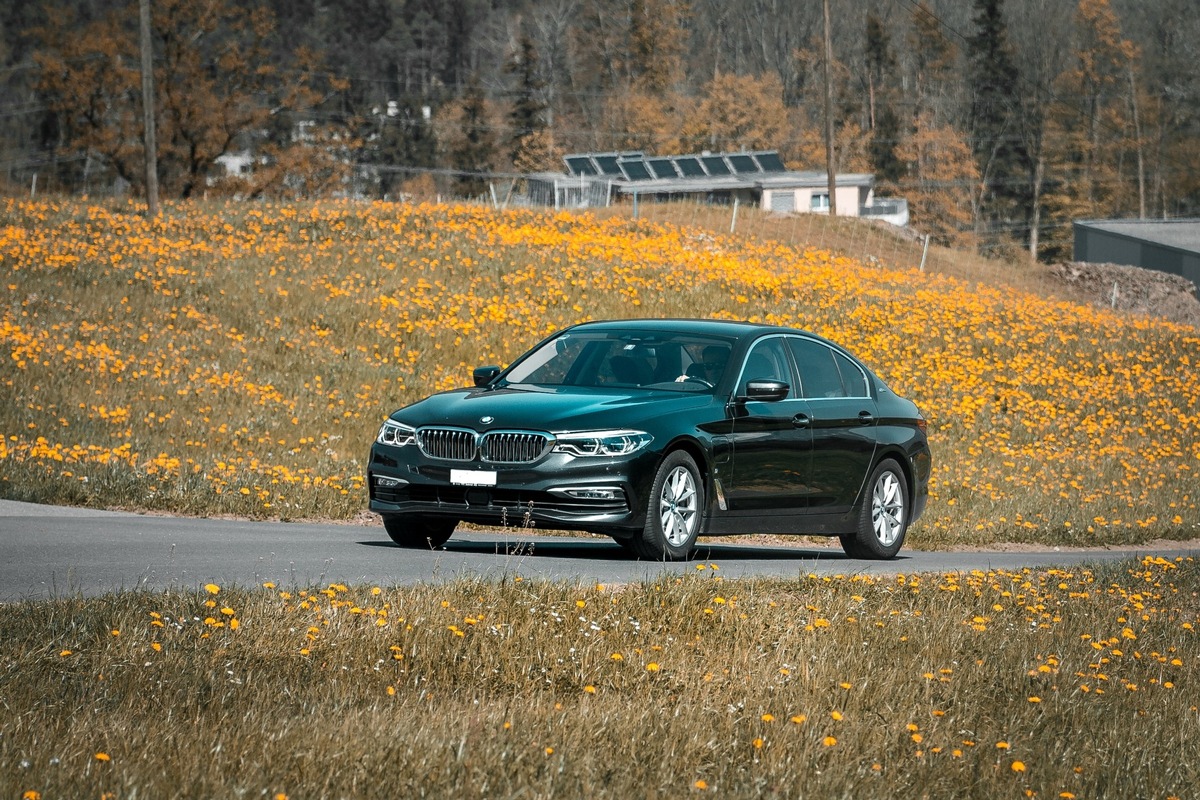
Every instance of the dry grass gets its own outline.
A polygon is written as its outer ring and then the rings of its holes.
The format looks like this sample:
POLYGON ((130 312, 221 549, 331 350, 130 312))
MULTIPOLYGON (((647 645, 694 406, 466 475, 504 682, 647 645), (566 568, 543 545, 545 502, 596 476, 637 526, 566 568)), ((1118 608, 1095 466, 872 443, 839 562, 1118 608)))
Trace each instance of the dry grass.
POLYGON ((715 565, 699 565, 694 577, 613 588, 504 580, 394 589, 274 587, 56 600, 2 607, 0 794, 6 797, 670 797, 710 793, 718 796, 1152 798, 1191 797, 1200 781, 1193 748, 1200 733, 1200 647, 1196 633, 1200 579, 1195 562, 1148 560, 1088 569, 886 577, 809 577, 794 581, 722 581, 715 565))
MULTIPOLYGON (((955 249, 931 243, 926 251, 923 237, 913 231, 899 229, 886 223, 855 218, 826 216, 817 214, 781 214, 740 205, 735 220, 732 207, 701 205, 689 202, 640 203, 637 217, 654 223, 701 228, 720 234, 729 234, 827 250, 870 265, 908 271, 923 270, 926 274, 947 276, 974 286, 1005 287, 1016 292, 1088 304, 1095 298, 1073 290, 1048 266, 1034 261, 1014 247, 1009 259, 989 258, 972 251, 955 249)), ((597 212, 598 216, 626 218, 632 215, 631 205, 619 205, 597 212)))
MULTIPOLYGON (((973 545, 991 542, 1104 545, 1196 538, 1200 530, 1196 475, 1200 464, 1200 336, 1194 328, 1104 312, 989 282, 972 283, 903 265, 904 244, 884 228, 843 219, 778 217, 741 209, 736 237, 717 233, 724 210, 693 208, 687 227, 650 220, 457 206, 331 203, 170 205, 164 218, 149 224, 134 205, 7 201, 0 209, 0 428, 0 494, 11 499, 287 519, 353 517, 365 506, 363 459, 384 415, 433 391, 465 385, 473 365, 508 362, 541 336, 582 319, 689 316, 747 319, 808 328, 847 345, 928 415, 935 458, 930 510, 908 540, 916 548, 973 545), (853 259, 812 245, 843 246, 853 259)), ((672 210, 646 205, 645 215, 672 210)))

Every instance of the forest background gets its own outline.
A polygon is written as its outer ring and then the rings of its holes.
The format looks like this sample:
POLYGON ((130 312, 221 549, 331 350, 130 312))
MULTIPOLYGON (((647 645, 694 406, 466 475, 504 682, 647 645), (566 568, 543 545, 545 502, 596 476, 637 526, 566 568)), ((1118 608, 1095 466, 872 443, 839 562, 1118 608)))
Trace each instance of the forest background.
MULTIPOLYGON (((166 198, 228 193, 245 197, 478 197, 494 178, 561 167, 564 152, 627 150, 666 155, 706 150, 777 149, 793 169, 825 169, 823 17, 821 0, 252 0, 151 0, 160 186, 166 198), (218 158, 245 157, 244 174, 228 177, 218 158)), ((1194 0, 831 0, 836 170, 875 174, 878 194, 907 197, 914 227, 944 244, 1007 257, 1070 258, 1072 219, 1195 216, 1200 194, 1200 17, 1194 0)), ((0 192, 143 193, 144 189, 137 0, 0 0, 0 192)))

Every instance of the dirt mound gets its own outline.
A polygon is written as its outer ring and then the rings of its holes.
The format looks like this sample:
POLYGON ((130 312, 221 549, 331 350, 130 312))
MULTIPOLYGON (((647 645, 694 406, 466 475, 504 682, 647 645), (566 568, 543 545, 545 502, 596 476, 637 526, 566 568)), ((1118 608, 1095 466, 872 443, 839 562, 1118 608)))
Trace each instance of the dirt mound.
POLYGON ((1200 301, 1197 297, 1197 287, 1189 279, 1177 275, 1125 265, 1070 262, 1053 265, 1049 270, 1054 279, 1061 282, 1068 293, 1082 301, 1095 305, 1141 315, 1161 318, 1169 321, 1200 328, 1200 301))

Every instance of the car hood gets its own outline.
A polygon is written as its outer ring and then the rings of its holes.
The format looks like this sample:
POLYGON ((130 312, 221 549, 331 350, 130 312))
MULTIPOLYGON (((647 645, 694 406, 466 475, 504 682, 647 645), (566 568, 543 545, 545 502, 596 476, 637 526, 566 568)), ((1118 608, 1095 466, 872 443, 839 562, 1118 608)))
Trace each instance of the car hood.
POLYGON ((563 432, 645 426, 656 419, 713 404, 715 400, 711 394, 662 391, 630 391, 568 387, 510 387, 496 390, 456 390, 437 394, 394 412, 392 419, 414 427, 437 425, 467 428, 482 432, 490 430, 535 430, 559 433, 563 432))

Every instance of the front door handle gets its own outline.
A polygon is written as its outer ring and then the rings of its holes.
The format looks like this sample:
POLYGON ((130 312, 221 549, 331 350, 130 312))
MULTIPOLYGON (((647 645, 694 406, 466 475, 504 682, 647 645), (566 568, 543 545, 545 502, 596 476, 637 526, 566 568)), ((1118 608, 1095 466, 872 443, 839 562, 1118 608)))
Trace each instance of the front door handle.
POLYGON ((811 423, 810 417, 807 414, 799 413, 792 417, 792 426, 795 428, 807 428, 811 423))

